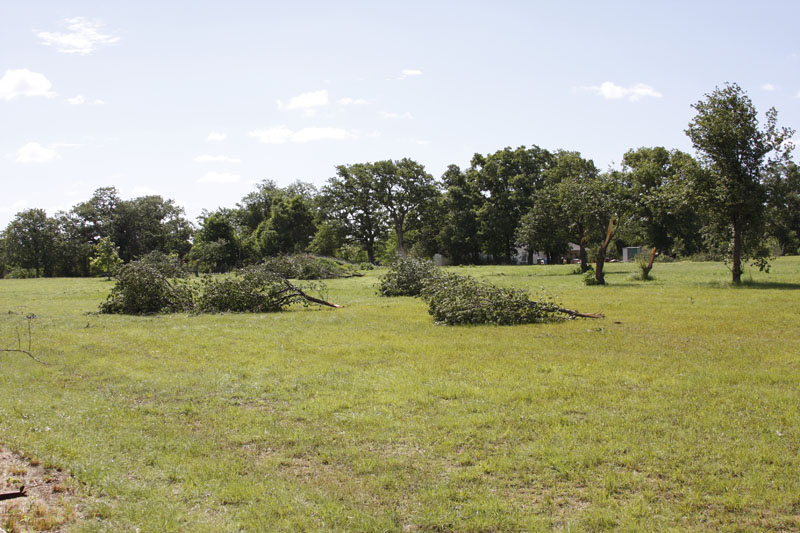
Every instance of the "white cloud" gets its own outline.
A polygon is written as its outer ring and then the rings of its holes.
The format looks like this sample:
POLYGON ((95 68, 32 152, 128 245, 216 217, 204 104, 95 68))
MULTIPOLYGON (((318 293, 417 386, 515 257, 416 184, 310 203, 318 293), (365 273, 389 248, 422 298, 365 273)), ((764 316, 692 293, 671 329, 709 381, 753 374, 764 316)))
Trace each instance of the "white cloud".
POLYGON ((639 82, 631 87, 625 87, 612 83, 614 82, 607 81, 598 86, 583 87, 583 89, 596 93, 606 99, 622 99, 626 98, 630 101, 637 101, 645 97, 661 98, 663 95, 650 86, 639 82))
POLYGON ((765 91, 772 92, 777 90, 776 86, 770 83, 766 83, 761 86, 761 89, 765 91))
MULTIPOLYGON (((74 97, 66 99, 70 104, 75 106, 82 105, 87 102, 86 96, 78 94, 74 97)), ((88 103, 92 105, 105 105, 105 101, 98 99, 96 99, 88 103)))
POLYGON ((16 162, 21 163, 45 163, 60 158, 60 156, 54 149, 44 147, 36 142, 31 142, 24 145, 17 150, 16 162))
POLYGON ((298 109, 308 109, 321 106, 324 106, 328 104, 328 93, 325 89, 318 91, 310 91, 290 98, 288 104, 284 104, 282 100, 277 100, 277 105, 279 109, 295 110, 298 109))
POLYGON ((237 164, 241 163, 241 159, 220 155, 214 156, 205 154, 197 157, 193 160, 197 163, 226 163, 237 164))
POLYGON ((403 79, 409 77, 421 76, 422 75, 422 71, 418 69, 403 69, 401 75, 399 79, 403 79))
POLYGON ((0 100, 10 101, 19 96, 31 97, 36 96, 40 96, 51 98, 58 94, 50 91, 52 84, 43 74, 33 72, 27 69, 16 69, 14 70, 6 70, 2 78, 0 78, 0 100))
POLYGON ((222 172, 207 172, 202 178, 198 180, 198 183, 204 183, 227 184, 237 183, 241 180, 240 176, 235 174, 222 172))
POLYGON ((795 96, 796 98, 800 98, 800 92, 799 90, 795 96))
POLYGON ((415 144, 423 146, 432 144, 431 143, 431 141, 423 139, 415 139, 411 138, 413 139, 409 139, 409 142, 415 144))
POLYGON ((380 111, 379 114, 382 118, 389 119, 413 119, 413 115, 409 112, 401 113, 390 112, 384 111, 380 111))
POLYGON ((354 135, 346 130, 341 128, 327 127, 312 127, 301 129, 292 136, 292 142, 305 142, 323 140, 345 140, 354 138, 354 135))
POLYGON ((214 132, 210 132, 208 135, 206 140, 209 142, 214 142, 223 141, 227 138, 227 134, 226 133, 214 132))
POLYGON ((249 133, 250 137, 256 138, 261 142, 267 144, 282 144, 292 139, 293 132, 285 126, 279 126, 271 128, 253 131, 249 133))
POLYGON ((356 138, 355 134, 344 129, 332 127, 314 127, 304 128, 297 131, 293 131, 284 125, 250 132, 249 136, 257 139, 261 142, 267 144, 283 144, 287 142, 300 143, 324 140, 346 140, 356 138))
POLYGON ((353 105, 365 105, 369 103, 365 99, 357 98, 356 99, 348 97, 343 97, 345 98, 341 98, 336 102, 340 105, 346 106, 353 105))
POLYGON ((87 55, 91 53, 101 45, 108 45, 118 42, 121 38, 108 34, 104 34, 99 31, 102 26, 101 22, 88 20, 82 17, 74 17, 62 21, 68 32, 63 33, 59 32, 35 31, 43 45, 56 47, 59 52, 72 54, 87 55))

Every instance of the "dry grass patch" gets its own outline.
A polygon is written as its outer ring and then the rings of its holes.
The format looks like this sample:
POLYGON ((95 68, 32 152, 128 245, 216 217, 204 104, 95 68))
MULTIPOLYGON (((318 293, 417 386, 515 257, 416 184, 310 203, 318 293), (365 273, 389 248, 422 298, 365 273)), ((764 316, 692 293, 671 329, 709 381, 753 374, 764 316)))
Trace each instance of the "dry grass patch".
POLYGON ((25 497, 4 500, 0 501, 0 527, 8 533, 34 531, 67 531, 69 524, 80 516, 75 500, 72 481, 66 473, 55 469, 45 469, 36 459, 28 460, 4 448, 0 448, 0 493, 14 492, 24 486, 25 497))

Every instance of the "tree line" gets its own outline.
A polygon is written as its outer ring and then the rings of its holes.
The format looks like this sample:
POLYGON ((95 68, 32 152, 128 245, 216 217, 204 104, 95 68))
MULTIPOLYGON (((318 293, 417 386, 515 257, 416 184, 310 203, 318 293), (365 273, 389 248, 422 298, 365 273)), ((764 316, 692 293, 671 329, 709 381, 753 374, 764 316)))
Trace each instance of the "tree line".
POLYGON ((113 186, 96 190, 91 198, 51 217, 39 208, 19 212, 0 235, 0 276, 90 276, 118 260, 128 262, 154 252, 168 255, 199 272, 223 272, 279 254, 309 252, 357 262, 386 263, 399 254, 430 257, 439 252, 454 264, 509 263, 519 259, 532 263, 535 254, 543 253, 549 262, 560 262, 576 244, 582 272, 594 265, 596 281, 604 284, 603 266, 607 257, 618 257, 624 246, 647 246, 651 261, 658 254, 687 257, 699 254, 728 259, 734 281, 739 281, 746 261, 765 269, 770 254, 797 254, 800 247, 800 172, 790 156, 792 129, 777 127, 777 113, 771 108, 762 127, 752 102, 738 85, 726 84, 692 106, 697 113, 686 129, 698 156, 660 147, 645 147, 626 151, 619 167, 602 171, 576 151, 544 149, 538 146, 507 148, 488 154, 475 154, 466 169, 451 164, 438 180, 419 163, 408 158, 337 166, 335 174, 320 189, 301 181, 283 188, 265 179, 233 207, 203 212, 196 226, 187 220, 182 207, 157 195, 124 200, 113 186))

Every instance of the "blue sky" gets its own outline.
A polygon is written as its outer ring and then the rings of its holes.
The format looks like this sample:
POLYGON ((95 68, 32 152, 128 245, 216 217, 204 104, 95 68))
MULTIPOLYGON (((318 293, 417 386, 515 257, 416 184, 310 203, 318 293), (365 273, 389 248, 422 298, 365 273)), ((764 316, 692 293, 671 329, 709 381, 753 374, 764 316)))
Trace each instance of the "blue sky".
POLYGON ((125 198, 155 193, 176 200, 193 220, 203 208, 231 207, 263 178, 285 185, 299 179, 321 185, 335 172, 335 165, 407 157, 420 161, 437 178, 450 163, 466 168, 472 155, 520 145, 577 150, 604 169, 619 161, 626 149, 658 145, 692 151, 683 131, 694 113, 690 105, 724 82, 739 82, 762 114, 772 105, 779 110, 779 124, 800 129, 800 40, 796 32, 800 2, 397 2, 93 1, 7 1, 0 2, 0 228, 22 209, 40 206, 52 214, 87 199, 95 188, 115 185, 125 198))

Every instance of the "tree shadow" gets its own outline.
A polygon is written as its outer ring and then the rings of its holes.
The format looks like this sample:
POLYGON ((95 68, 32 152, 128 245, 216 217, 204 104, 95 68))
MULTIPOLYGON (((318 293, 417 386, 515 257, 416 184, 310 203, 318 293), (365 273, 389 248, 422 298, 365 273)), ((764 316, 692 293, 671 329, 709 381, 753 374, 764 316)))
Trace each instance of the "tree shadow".
POLYGON ((699 284, 707 287, 714 288, 741 289, 739 290, 753 289, 795 290, 800 290, 800 283, 764 281, 758 281, 746 280, 748 281, 743 281, 739 284, 735 284, 731 282, 708 282, 699 284))

